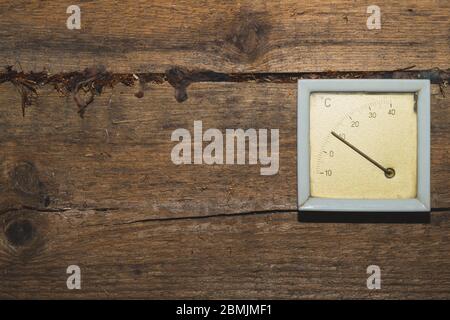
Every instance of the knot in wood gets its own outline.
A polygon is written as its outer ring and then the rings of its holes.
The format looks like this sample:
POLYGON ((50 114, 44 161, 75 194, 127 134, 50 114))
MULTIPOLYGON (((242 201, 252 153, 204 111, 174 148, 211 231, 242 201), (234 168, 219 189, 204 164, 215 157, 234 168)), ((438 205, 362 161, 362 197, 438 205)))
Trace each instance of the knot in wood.
POLYGON ((32 223, 28 220, 17 220, 10 223, 6 228, 5 232, 6 238, 11 245, 16 246, 23 246, 31 242, 33 238, 35 233, 35 229, 32 223))
POLYGON ((34 165, 28 162, 24 162, 19 164, 11 171, 11 178, 13 185, 15 189, 29 195, 39 194, 42 188, 42 184, 39 179, 37 170, 34 165))
POLYGON ((264 20, 264 16, 254 13, 242 13, 234 22, 231 31, 226 39, 231 45, 235 47, 244 59, 250 62, 257 60, 263 53, 265 47, 266 47, 268 39, 268 34, 270 30, 270 26, 264 20))

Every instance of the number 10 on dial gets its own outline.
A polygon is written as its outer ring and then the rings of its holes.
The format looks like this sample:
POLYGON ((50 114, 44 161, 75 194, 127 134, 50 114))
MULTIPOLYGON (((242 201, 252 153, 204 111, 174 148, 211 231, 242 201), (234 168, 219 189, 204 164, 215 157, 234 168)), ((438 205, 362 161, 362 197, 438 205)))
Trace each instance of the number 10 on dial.
POLYGON ((300 210, 353 211, 428 211, 430 206, 429 193, 429 129, 429 81, 425 80, 299 80, 298 120, 298 201, 300 210))

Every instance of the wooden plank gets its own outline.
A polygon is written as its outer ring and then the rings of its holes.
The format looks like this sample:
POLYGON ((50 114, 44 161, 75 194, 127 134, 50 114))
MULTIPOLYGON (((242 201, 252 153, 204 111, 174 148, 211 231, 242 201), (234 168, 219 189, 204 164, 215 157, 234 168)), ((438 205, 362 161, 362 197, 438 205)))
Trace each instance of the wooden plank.
MULTIPOLYGON (((382 14, 382 30, 367 30, 366 23, 368 2, 339 1, 215 1, 81 1, 82 30, 66 30, 68 1, 0 1, 0 61, 26 71, 67 72, 102 65, 110 71, 126 73, 128 77, 139 71, 157 77, 171 68, 164 83, 147 83, 143 98, 139 86, 106 88, 88 108, 83 120, 79 116, 72 96, 62 97, 50 85, 39 89, 37 101, 22 114, 20 98, 12 84, 0 84, 0 298, 431 298, 450 298, 449 220, 450 214, 450 125, 448 74, 441 78, 435 68, 450 69, 450 2, 442 0, 408 1, 378 1, 382 14), (309 218, 297 216, 296 159, 296 80, 304 72, 320 72, 311 77, 335 77, 337 73, 328 71, 388 71, 413 66, 424 71, 414 77, 432 78, 431 179, 432 212, 430 224, 305 223, 309 218), (276 176, 260 176, 260 165, 218 166, 176 166, 170 161, 171 133, 178 128, 192 129, 194 120, 202 120, 205 128, 280 128, 280 170, 276 176), (224 72, 197 79, 187 88, 189 99, 183 102, 185 85, 174 66, 224 72), (66 290, 66 268, 75 263, 82 269, 82 290, 66 290), (366 267, 373 264, 382 267, 382 290, 368 290, 366 267), (255 83, 263 78, 274 83, 255 83), (220 76, 220 83, 209 82, 220 76)), ((377 75, 365 73, 356 75, 372 77, 377 75)))
POLYGON ((54 73, 62 71, 79 70, 88 66, 101 64, 115 72, 162 72, 175 65, 203 68, 226 72, 293 72, 338 70, 345 71, 389 70, 413 66, 420 69, 439 68, 450 68, 450 3, 445 0, 403 1, 378 0, 376 4, 381 8, 382 30, 368 30, 366 23, 368 16, 366 9, 373 2, 344 0, 330 2, 289 0, 281 1, 265 1, 261 0, 231 1, 210 0, 200 1, 168 1, 164 0, 146 1, 84 1, 80 4, 81 12, 81 30, 68 30, 66 26, 67 8, 73 1, 35 1, 1 1, 0 6, 0 59, 5 64, 20 65, 25 70, 39 71, 45 68, 54 73))
MULTIPOLYGON (((131 218, 140 213, 156 218, 193 215, 204 215, 271 210, 291 210, 297 208, 296 168, 296 84, 287 83, 196 83, 189 87, 189 100, 180 104, 173 97, 174 89, 166 83, 150 85, 143 98, 139 99, 134 96, 137 88, 120 86, 105 92, 90 105, 84 119, 80 118, 72 98, 59 97, 50 87, 46 92, 41 92, 36 106, 27 107, 26 116, 22 118, 21 102, 11 85, 0 86, 0 147, 2 151, 0 158, 0 186, 2 193, 0 200, 0 211, 27 206, 45 210, 90 209, 119 209, 129 212, 131 218), (202 120, 204 128, 217 128, 224 132, 226 128, 278 128, 280 132, 280 168, 277 175, 261 176, 259 165, 174 165, 169 154, 176 143, 171 141, 171 133, 178 128, 186 128, 192 132, 194 120, 202 120)), ((444 96, 437 85, 432 85, 432 156, 431 183, 433 208, 450 208, 449 143, 450 135, 448 110, 450 95, 450 88, 444 89, 444 96)))
POLYGON ((275 213, 194 219, 137 222, 123 221, 121 212, 70 211, 62 213, 40 212, 23 210, 1 215, 0 221, 0 263, 0 298, 186 298, 283 298, 298 299, 327 298, 431 298, 448 299, 450 279, 449 241, 450 211, 432 213, 431 224, 338 224, 298 223, 296 213, 275 213), (81 290, 68 290, 66 286, 66 268, 74 263, 81 268, 81 290), (381 269, 381 290, 368 290, 366 286, 367 275, 366 268, 370 265, 378 265, 381 269))
POLYGON ((150 85, 144 97, 138 100, 134 95, 138 88, 116 87, 115 92, 105 91, 89 108, 84 119, 79 118, 72 98, 62 98, 49 88, 49 92, 41 92, 37 106, 28 108, 24 119, 21 114, 20 100, 12 88, 0 87, 0 124, 2 131, 0 142, 2 149, 0 184, 4 189, 4 196, 0 201, 0 208, 9 208, 24 205, 42 208, 127 208, 134 214, 150 211, 158 216, 181 216, 195 212, 204 214, 227 213, 242 211, 288 209, 296 209, 296 156, 295 85, 223 84, 193 84, 189 92, 190 97, 183 105, 175 101, 173 88, 167 84, 150 85), (194 120, 202 120, 205 128, 218 128, 224 132, 226 128, 281 128, 280 156, 281 168, 276 176, 260 176, 260 165, 224 165, 220 166, 202 165, 176 165, 172 163, 170 153, 176 143, 171 141, 171 133, 178 128, 186 128, 192 131, 194 120), (28 168, 24 178, 16 179, 13 173, 24 164, 28 168), (25 181, 25 186, 17 187, 17 181, 25 181), (35 171, 38 178, 31 179, 35 171))

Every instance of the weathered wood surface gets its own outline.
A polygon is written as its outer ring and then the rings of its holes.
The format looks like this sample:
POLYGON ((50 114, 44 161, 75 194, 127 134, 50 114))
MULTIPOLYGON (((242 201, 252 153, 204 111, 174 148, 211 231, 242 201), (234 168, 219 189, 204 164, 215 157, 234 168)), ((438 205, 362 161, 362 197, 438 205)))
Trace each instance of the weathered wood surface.
MULTIPOLYGON (((2 189, 0 226, 0 296, 7 298, 56 297, 215 298, 395 298, 449 298, 449 211, 432 213, 431 224, 397 224, 391 225, 298 223, 296 211, 296 133, 295 118, 296 84, 198 83, 189 88, 190 99, 180 105, 173 97, 173 88, 166 84, 151 85, 142 99, 134 97, 135 88, 116 87, 112 92, 106 92, 96 100, 82 119, 77 115, 75 103, 52 92, 42 92, 37 106, 28 108, 26 116, 22 118, 19 99, 9 86, 1 86, 1 183, 2 189), (170 134, 176 127, 190 127, 195 119, 203 119, 205 126, 221 128, 243 127, 280 128, 280 173, 275 176, 260 176, 256 166, 180 166, 173 165, 170 160, 170 134), (70 264, 79 264, 83 271, 83 289, 78 293, 65 288, 65 268, 70 264), (365 267, 377 263, 383 270, 383 291, 367 291, 365 267), (279 208, 287 212, 270 212, 279 208)), ((432 208, 447 208, 450 204, 448 159, 450 131, 448 125, 449 88, 442 95, 437 85, 432 85, 432 208)))
POLYGON ((10 64, 20 63, 25 70, 40 70, 45 67, 52 72, 79 70, 79 66, 104 65, 114 72, 162 72, 174 65, 194 66, 225 72, 296 72, 338 70, 343 71, 389 70, 414 65, 419 69, 438 68, 449 68, 450 3, 446 0, 403 1, 382 0, 375 3, 381 8, 382 30, 368 30, 366 26, 368 15, 366 11, 371 2, 345 0, 325 2, 320 0, 308 1, 287 0, 281 1, 250 0, 246 1, 84 1, 80 3, 82 22, 82 30, 67 30, 66 25, 66 9, 73 1, 4 1, 0 2, 0 60, 10 64))
MULTIPOLYGON (((173 97, 173 88, 167 84, 150 85, 144 97, 139 99, 134 96, 137 88, 119 87, 100 96, 89 108, 83 120, 78 116, 74 102, 51 91, 41 92, 37 105, 27 109, 26 117, 22 117, 20 99, 11 87, 5 86, 0 87, 1 122, 2 134, 0 138, 2 149, 0 183, 3 195, 0 201, 1 208, 17 208, 21 206, 58 210, 92 208, 117 208, 129 210, 131 215, 142 214, 153 218, 230 213, 267 210, 295 209, 297 205, 296 184, 296 84, 198 83, 189 88, 190 99, 180 104, 173 97), (224 132, 226 128, 280 128, 280 167, 278 175, 260 176, 259 165, 174 165, 169 155, 175 143, 170 140, 172 131, 178 128, 188 128, 192 133, 194 120, 202 120, 204 128, 217 128, 224 132)), ((450 173, 449 169, 450 114, 448 110, 450 103, 450 89, 445 89, 443 97, 438 85, 432 85, 432 208, 450 208, 450 173)))
POLYGON ((433 213, 431 224, 327 224, 298 223, 296 213, 275 213, 194 219, 126 223, 121 218, 122 211, 109 212, 75 211, 60 213, 21 211, 2 216, 1 227, 9 236, 1 235, 0 266, 0 296, 4 298, 109 298, 127 297, 133 298, 307 298, 449 298, 450 266, 449 211, 433 213), (65 269, 72 264, 78 264, 82 271, 82 290, 67 290, 65 269), (382 273, 382 290, 368 290, 366 286, 366 267, 373 264, 380 266, 382 273))
POLYGON ((289 81, 276 82, 279 72, 396 70, 414 65, 416 69, 449 68, 450 5, 448 1, 378 1, 382 14, 382 30, 370 31, 366 29, 367 4, 341 0, 326 4, 320 1, 245 1, 214 1, 183 1, 82 1, 82 30, 67 31, 65 24, 68 1, 0 1, 0 62, 30 71, 81 71, 86 67, 103 65, 113 72, 163 72, 174 66, 207 69, 220 72, 271 72, 274 83, 233 82, 195 83, 188 87, 189 100, 177 102, 170 84, 148 84, 143 98, 134 97, 139 86, 107 88, 89 107, 83 119, 79 117, 72 97, 62 97, 49 86, 40 89, 36 105, 28 107, 23 118, 20 98, 12 84, 0 84, 0 298, 91 298, 106 297, 139 298, 450 298, 449 220, 450 216, 450 88, 433 83, 431 102, 431 182, 433 211, 430 224, 299 223, 296 211, 296 84, 289 81), (258 166, 175 166, 170 159, 172 130, 182 127, 192 130, 193 120, 202 120, 205 128, 280 128, 280 170, 276 176, 260 176, 258 166), (66 289, 66 267, 74 263, 82 268, 82 291, 66 289), (382 268, 382 290, 366 289, 366 268, 373 263, 382 268))
POLYGON ((41 208, 118 208, 130 210, 131 214, 143 214, 155 217, 167 217, 296 208, 296 94, 295 85, 217 84, 193 84, 189 90, 190 97, 183 105, 175 101, 173 88, 167 84, 150 86, 143 99, 137 99, 134 95, 136 88, 117 87, 113 93, 107 91, 89 107, 84 119, 79 118, 77 108, 72 99, 61 98, 54 92, 42 93, 37 106, 28 108, 24 119, 21 114, 20 100, 12 88, 0 87, 2 99, 7 99, 2 105, 1 121, 3 130, 0 139, 3 150, 2 157, 2 173, 0 183, 3 187, 2 207, 13 208, 20 204, 41 208), (178 128, 186 128, 193 131, 193 120, 202 120, 205 128, 217 128, 223 131, 227 128, 280 128, 280 156, 281 168, 276 176, 260 176, 260 166, 238 165, 211 166, 207 165, 176 165, 172 163, 170 153, 176 143, 171 141, 171 132, 178 128), (14 171, 25 172, 16 178, 14 171))

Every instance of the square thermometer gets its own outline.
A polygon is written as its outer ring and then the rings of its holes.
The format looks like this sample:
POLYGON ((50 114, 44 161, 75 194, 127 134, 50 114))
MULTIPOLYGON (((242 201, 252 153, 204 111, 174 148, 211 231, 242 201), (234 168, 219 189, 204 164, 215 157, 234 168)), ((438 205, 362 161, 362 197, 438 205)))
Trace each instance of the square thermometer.
POLYGON ((368 211, 393 212, 430 211, 430 80, 364 80, 299 80, 298 113, 298 210, 325 211, 368 211))

